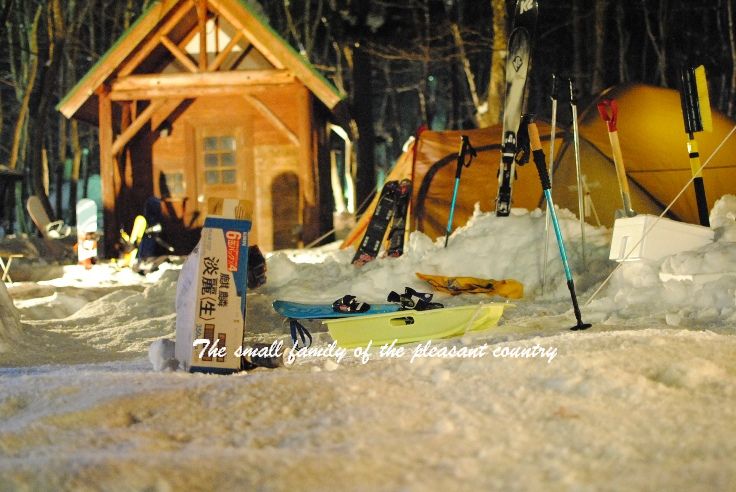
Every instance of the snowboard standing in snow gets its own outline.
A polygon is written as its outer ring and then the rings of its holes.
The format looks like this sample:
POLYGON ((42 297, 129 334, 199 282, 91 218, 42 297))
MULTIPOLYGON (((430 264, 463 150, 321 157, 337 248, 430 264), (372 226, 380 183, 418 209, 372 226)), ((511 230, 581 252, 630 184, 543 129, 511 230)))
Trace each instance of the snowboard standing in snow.
POLYGON ((405 179, 400 182, 396 181, 386 182, 382 190, 377 204, 362 240, 351 262, 359 266, 371 261, 377 257, 387 231, 391 225, 388 238, 389 242, 387 252, 388 256, 399 256, 403 253, 406 219, 411 193, 411 180, 405 179))
POLYGON ((357 250, 352 261, 353 264, 362 265, 376 258, 383 240, 386 230, 393 217, 398 185, 398 181, 390 181, 385 183, 370 221, 367 227, 366 232, 357 250))
POLYGON ((399 184, 398 195, 396 199, 392 223, 388 238, 388 244, 387 255, 391 257, 397 257, 402 255, 404 246, 407 216, 412 188, 411 180, 403 179, 399 184))
POLYGON ((138 256, 141 259, 145 259, 160 256, 164 251, 168 254, 174 253, 174 248, 162 239, 163 227, 163 213, 161 207, 161 200, 156 197, 149 197, 144 204, 144 217, 146 221, 146 228, 140 241, 138 256))
POLYGON ((515 157, 517 150, 518 133, 520 125, 524 102, 526 82, 531 61, 532 40, 536 25, 538 12, 538 5, 536 0, 517 0, 514 17, 513 28, 509 37, 506 70, 506 88, 503 119, 502 157, 498 177, 499 184, 496 202, 496 216, 508 216, 511 208, 513 179, 515 179, 515 157))
POLYGON ((90 199, 85 198, 78 201, 76 206, 77 228, 77 244, 78 262, 86 268, 90 269, 97 259, 97 207, 94 201, 90 199))
POLYGON ((138 257, 138 248, 147 228, 147 223, 145 217, 138 215, 136 217, 130 234, 128 234, 122 229, 120 230, 122 246, 122 254, 117 264, 123 267, 129 267, 138 257))

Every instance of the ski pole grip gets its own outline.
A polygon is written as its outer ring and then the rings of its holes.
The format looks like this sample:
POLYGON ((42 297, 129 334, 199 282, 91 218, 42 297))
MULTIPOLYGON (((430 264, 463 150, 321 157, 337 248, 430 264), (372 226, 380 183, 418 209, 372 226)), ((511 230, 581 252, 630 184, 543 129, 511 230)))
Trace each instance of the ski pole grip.
POLYGON ((618 107, 616 101, 611 99, 603 99, 597 106, 599 113, 603 121, 607 124, 608 132, 613 132, 617 131, 617 121, 618 107), (610 108, 610 114, 608 113, 610 108))
POLYGON ((540 136, 539 135, 538 129, 535 123, 529 123, 527 129, 528 127, 528 132, 530 143, 530 147, 532 151, 538 150, 542 149, 540 136))
POLYGON ((537 169, 543 189, 547 190, 551 188, 551 184, 546 166, 545 157, 542 148, 541 141, 538 130, 535 123, 531 123, 527 126, 528 130, 530 144, 530 148, 533 154, 535 165, 537 169))

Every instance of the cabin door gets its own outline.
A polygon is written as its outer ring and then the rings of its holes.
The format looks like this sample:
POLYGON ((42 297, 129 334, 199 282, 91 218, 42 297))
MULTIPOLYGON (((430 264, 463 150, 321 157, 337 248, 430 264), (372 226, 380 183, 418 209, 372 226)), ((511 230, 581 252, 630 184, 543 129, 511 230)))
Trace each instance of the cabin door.
POLYGON ((255 180, 252 155, 244 127, 240 126, 207 125, 194 125, 195 143, 194 147, 196 175, 196 201, 199 214, 198 225, 202 225, 207 212, 206 206, 208 197, 217 197, 245 199, 255 204, 255 180))

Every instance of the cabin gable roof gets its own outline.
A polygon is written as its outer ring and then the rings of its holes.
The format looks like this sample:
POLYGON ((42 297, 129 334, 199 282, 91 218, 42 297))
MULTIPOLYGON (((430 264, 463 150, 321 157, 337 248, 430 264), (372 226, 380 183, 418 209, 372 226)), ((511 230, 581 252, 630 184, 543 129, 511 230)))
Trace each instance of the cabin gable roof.
POLYGON ((344 98, 343 94, 277 33, 243 0, 158 0, 148 7, 63 99, 55 108, 68 118, 73 117, 89 121, 97 121, 97 91, 132 75, 140 78, 177 69, 185 74, 202 76, 215 71, 221 75, 228 71, 236 71, 242 76, 237 80, 246 79, 251 72, 256 79, 272 72, 275 76, 275 83, 292 78, 299 80, 332 112, 344 98), (209 53, 211 40, 204 41, 208 52, 198 63, 196 54, 187 51, 202 45, 198 32, 198 11, 205 5, 209 22, 216 23, 217 50, 209 53), (224 66, 227 56, 233 59, 234 66, 229 68, 224 66))

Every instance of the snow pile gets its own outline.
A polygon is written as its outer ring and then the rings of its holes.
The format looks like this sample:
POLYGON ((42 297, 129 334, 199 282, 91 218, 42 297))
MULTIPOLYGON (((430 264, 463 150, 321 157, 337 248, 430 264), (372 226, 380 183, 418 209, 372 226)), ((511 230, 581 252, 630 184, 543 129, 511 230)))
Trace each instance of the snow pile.
POLYGON ((3 282, 0 282, 0 353, 9 351, 11 346, 21 340, 20 316, 13 303, 3 282))
POLYGON ((622 263, 614 275, 604 297, 591 303, 591 309, 596 312, 596 320, 614 324, 627 319, 665 319, 668 325, 696 324, 710 326, 736 322, 736 196, 728 195, 718 200, 711 212, 711 223, 717 234, 715 242, 696 250, 678 253, 657 261, 644 260, 622 263))
POLYGON ((87 362, 134 358, 145 352, 153 341, 169 335, 173 332, 175 318, 174 305, 175 287, 178 276, 178 266, 169 265, 146 277, 133 273, 130 269, 118 270, 109 265, 95 265, 90 271, 76 265, 64 267, 65 275, 57 279, 11 286, 10 291, 22 321, 23 338, 18 337, 0 357, 0 365, 30 365, 40 361, 60 363, 87 362), (39 351, 38 347, 53 347, 52 351, 39 351))
MULTIPOLYGON (((334 245, 316 251, 275 253, 268 260, 268 284, 248 294, 247 337, 266 342, 286 335, 288 329, 270 307, 275 298, 330 301, 349 292, 374 302, 408 285, 427 291, 414 272, 518 279, 526 285, 526 297, 504 313, 501 324, 487 331, 433 344, 451 348, 489 346, 484 358, 409 358, 417 345, 407 345, 407 356, 392 358, 374 356, 364 363, 351 352, 343 360, 307 358, 277 370, 258 369, 226 377, 175 372, 171 338, 174 332, 177 266, 145 277, 97 265, 92 271, 70 269, 57 281, 13 285, 9 291, 20 313, 23 339, 33 350, 17 344, 0 356, 0 489, 39 490, 184 490, 195 484, 217 484, 219 488, 254 490, 449 490, 457 487, 478 490, 731 490, 736 480, 732 457, 736 451, 736 372, 732 277, 716 271, 736 271, 728 216, 736 209, 721 201, 715 206, 718 241, 702 250, 676 255, 658 263, 625 263, 590 306, 583 306, 583 319, 596 322, 588 332, 568 331, 574 320, 553 234, 550 239, 546 291, 540 287, 545 217, 538 211, 500 219, 480 213, 451 237, 448 249, 421 234, 413 233, 404 258, 376 260, 359 269, 351 265, 352 251, 339 251, 334 245), (660 280, 664 266, 674 272, 719 275, 704 282, 660 280), (538 346, 556 357, 513 357, 538 346)), ((560 211, 563 232, 582 303, 617 264, 608 260, 608 230, 587 227, 586 262, 583 267, 579 223, 568 211, 560 211)), ((444 303, 466 304, 495 299, 467 294, 455 297, 437 295, 444 303)), ((329 335, 315 325, 315 346, 329 346, 329 335)))
MULTIPOLYGON (((416 272, 449 276, 468 276, 498 280, 512 278, 524 284, 526 298, 534 298, 542 294, 541 284, 544 254, 545 222, 544 213, 538 209, 530 213, 516 209, 513 217, 497 217, 492 213, 483 213, 477 209, 465 227, 458 228, 450 238, 448 247, 444 249, 444 237, 433 241, 421 232, 412 232, 404 256, 397 258, 380 258, 358 269, 350 264, 354 249, 321 251, 315 259, 310 251, 277 252, 268 258, 268 281, 263 292, 277 298, 308 302, 330 302, 349 293, 357 296, 368 302, 385 302, 387 294, 392 290, 402 292, 406 285, 426 292, 430 287, 416 277, 416 272)), ((586 224, 586 268, 582 268, 582 247, 580 223, 570 211, 560 209, 559 216, 569 260, 580 288, 585 289, 601 279, 601 271, 606 272, 611 266, 608 257, 610 234, 605 228, 596 228, 586 224)), ((547 294, 558 300, 569 295, 555 238, 550 226, 546 276, 547 294)))

